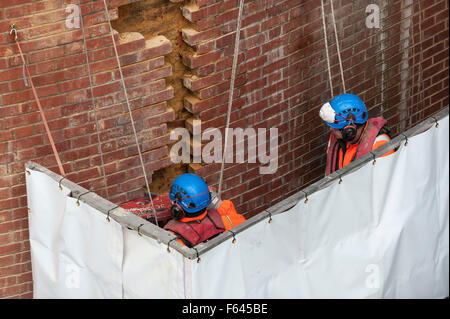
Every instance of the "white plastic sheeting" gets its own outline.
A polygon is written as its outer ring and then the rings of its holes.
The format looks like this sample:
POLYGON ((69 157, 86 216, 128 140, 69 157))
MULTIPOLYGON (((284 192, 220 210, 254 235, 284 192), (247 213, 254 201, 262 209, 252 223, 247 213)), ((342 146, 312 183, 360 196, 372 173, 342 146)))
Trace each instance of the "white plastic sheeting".
POLYGON ((68 190, 59 191, 57 182, 42 173, 33 171, 26 179, 30 212, 30 236, 35 298, 75 297, 94 298, 442 298, 449 295, 449 125, 448 116, 440 121, 439 128, 432 127, 427 131, 408 140, 408 146, 402 145, 394 155, 376 159, 376 165, 369 163, 351 174, 344 176, 342 184, 336 183, 309 196, 306 204, 302 201, 285 213, 273 216, 271 224, 264 220, 237 234, 235 244, 228 240, 203 254, 200 263, 185 258, 174 249, 170 254, 166 250, 166 246, 121 226, 112 220, 108 224, 103 214, 83 203, 77 207, 73 198, 67 197, 68 190))
POLYGON ((31 255, 35 298, 96 298, 103 297, 122 298, 122 277, 123 237, 121 226, 115 222, 107 223, 104 215, 82 202, 77 206, 76 199, 66 196, 71 192, 67 188, 59 189, 58 183, 43 173, 33 171, 30 175, 26 174, 28 199, 31 255))
POLYGON ((26 174, 27 178, 31 256, 35 298, 184 298, 183 273, 184 267, 183 256, 176 252, 168 254, 164 246, 147 237, 138 235, 136 231, 123 227, 112 219, 108 222, 105 215, 81 201, 79 207, 76 203, 77 199, 67 196, 71 191, 64 187, 61 191, 57 182, 45 174, 37 171, 33 171, 30 175, 26 174))

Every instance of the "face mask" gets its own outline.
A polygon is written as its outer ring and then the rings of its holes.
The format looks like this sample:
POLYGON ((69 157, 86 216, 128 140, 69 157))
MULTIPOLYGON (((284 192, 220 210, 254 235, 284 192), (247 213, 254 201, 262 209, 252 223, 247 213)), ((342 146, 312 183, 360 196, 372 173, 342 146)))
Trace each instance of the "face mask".
POLYGON ((353 124, 351 124, 345 127, 341 130, 342 138, 344 141, 349 142, 353 141, 355 138, 357 133, 357 129, 355 125, 353 124))

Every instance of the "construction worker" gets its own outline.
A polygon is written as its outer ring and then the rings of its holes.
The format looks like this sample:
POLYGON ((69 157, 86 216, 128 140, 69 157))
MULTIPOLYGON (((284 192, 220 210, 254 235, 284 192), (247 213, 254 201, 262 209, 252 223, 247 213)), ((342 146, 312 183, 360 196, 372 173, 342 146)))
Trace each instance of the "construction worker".
POLYGON ((210 191, 205 181, 200 177, 194 174, 189 173, 185 173, 176 178, 171 186, 169 197, 173 204, 171 208, 171 214, 173 218, 163 228, 175 234, 179 237, 178 241, 188 247, 192 247, 236 226, 246 220, 244 217, 236 212, 233 204, 229 201, 221 201, 216 193, 213 199, 210 191), (212 204, 214 198, 214 203, 212 204))
MULTIPOLYGON (((352 162, 352 161, 361 157, 390 141, 390 129, 385 125, 387 121, 382 117, 368 118, 368 112, 366 107, 362 100, 357 96, 353 94, 343 94, 333 98, 330 102, 323 105, 320 111, 319 115, 331 129, 327 152, 326 176, 328 175, 352 162)), ((394 149, 383 155, 384 156, 392 154, 394 149)))

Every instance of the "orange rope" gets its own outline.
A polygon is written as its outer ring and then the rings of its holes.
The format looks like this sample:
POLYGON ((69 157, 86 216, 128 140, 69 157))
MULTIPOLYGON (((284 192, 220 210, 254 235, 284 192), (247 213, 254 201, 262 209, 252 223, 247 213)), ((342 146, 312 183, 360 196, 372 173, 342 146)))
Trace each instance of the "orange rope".
MULTIPOLYGON (((65 173, 59 156, 52 136, 44 113, 39 99, 31 77, 28 67, 26 64, 24 56, 18 40, 17 31, 13 28, 10 33, 15 33, 15 41, 21 56, 22 62, 28 75, 33 93, 39 109, 43 122, 45 129, 56 159, 61 175, 65 177, 65 173)), ((25 81, 26 79, 24 74, 25 81)))

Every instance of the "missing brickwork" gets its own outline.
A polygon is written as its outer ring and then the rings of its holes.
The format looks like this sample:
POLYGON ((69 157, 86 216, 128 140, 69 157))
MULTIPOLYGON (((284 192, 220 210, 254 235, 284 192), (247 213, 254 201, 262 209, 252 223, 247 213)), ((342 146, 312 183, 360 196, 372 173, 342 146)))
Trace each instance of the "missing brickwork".
MULTIPOLYGON (((182 12, 182 3, 173 3, 167 0, 144 0, 125 5, 118 8, 119 14, 119 18, 111 23, 113 28, 120 33, 131 32, 137 32, 143 35, 147 41, 158 36, 163 36, 169 40, 172 44, 172 50, 169 54, 165 55, 165 61, 166 65, 170 65, 172 69, 172 75, 166 78, 167 85, 173 87, 174 93, 173 98, 167 101, 167 105, 175 111, 175 120, 167 123, 168 132, 177 127, 185 127, 185 121, 192 116, 183 106, 184 97, 189 93, 188 89, 183 85, 183 77, 191 73, 190 69, 185 66, 182 61, 182 55, 193 53, 192 48, 183 41, 181 30, 184 28, 191 28, 192 23, 183 17, 182 12)), ((174 178, 183 173, 187 172, 187 165, 181 164, 174 164, 160 169, 153 172, 152 176, 151 191, 157 193, 167 193, 174 178)), ((168 145, 170 150, 171 145, 168 145)))

